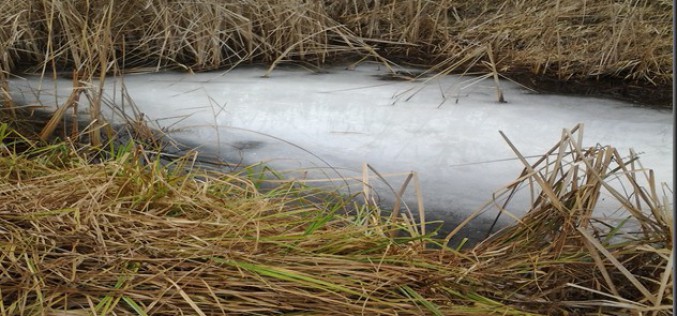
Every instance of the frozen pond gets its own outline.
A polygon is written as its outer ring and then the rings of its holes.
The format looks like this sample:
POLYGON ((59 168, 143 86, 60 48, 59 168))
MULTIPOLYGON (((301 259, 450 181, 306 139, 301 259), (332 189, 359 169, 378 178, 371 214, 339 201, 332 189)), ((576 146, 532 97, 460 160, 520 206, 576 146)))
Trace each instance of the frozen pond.
MULTIPOLYGON (((613 145, 626 155, 632 147, 639 154, 642 164, 655 170, 657 180, 672 186, 672 115, 671 111, 636 107, 627 103, 602 99, 535 94, 507 81, 502 81, 501 86, 507 103, 496 103, 496 89, 492 80, 450 76, 417 82, 386 80, 378 76, 387 72, 378 66, 364 64, 351 71, 337 66, 320 73, 294 68, 278 68, 267 78, 261 78, 267 69, 254 67, 193 75, 174 73, 127 75, 124 80, 109 78, 106 85, 107 101, 123 107, 122 89, 128 94, 145 117, 170 130, 175 137, 201 146, 202 151, 226 161, 252 164, 261 161, 298 179, 334 179, 323 184, 344 185, 342 179, 350 179, 352 192, 359 191, 365 162, 385 178, 397 190, 410 172, 415 170, 420 181, 421 194, 429 219, 444 218, 451 223, 458 222, 489 199, 492 193, 517 177, 523 166, 499 134, 501 130, 526 157, 541 156, 559 140, 563 129, 583 122, 585 145, 613 145)), ((12 93, 17 101, 24 104, 39 102, 48 107, 63 103, 72 89, 70 80, 51 81, 28 78, 11 80, 12 93)), ((482 235, 496 214, 484 215, 472 224, 474 231, 465 232, 473 236, 482 235)), ((395 196, 373 176, 369 184, 374 184, 384 203, 391 203, 395 196)), ((415 189, 410 186, 404 199, 410 207, 417 208, 415 189)), ((526 199, 511 204, 517 214, 524 210, 526 199)))

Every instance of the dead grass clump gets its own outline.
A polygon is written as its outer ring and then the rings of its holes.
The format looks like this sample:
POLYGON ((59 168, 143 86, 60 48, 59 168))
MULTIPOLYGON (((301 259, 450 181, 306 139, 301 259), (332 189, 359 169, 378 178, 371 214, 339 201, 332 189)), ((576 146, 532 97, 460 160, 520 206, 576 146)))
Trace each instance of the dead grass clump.
POLYGON ((444 247, 441 241, 416 235, 391 234, 392 229, 415 231, 383 224, 378 209, 357 205, 346 199, 289 182, 261 191, 259 177, 199 171, 188 156, 164 166, 139 145, 110 151, 110 160, 93 164, 67 144, 33 148, 21 154, 11 151, 9 132, 3 128, 0 167, 0 310, 1 315, 160 314, 260 314, 297 313, 324 315, 378 314, 383 315, 470 315, 637 314, 669 315, 672 279, 666 204, 658 204, 651 188, 647 193, 635 186, 630 196, 612 194, 631 217, 624 223, 640 223, 641 233, 594 221, 592 211, 608 179, 621 176, 632 183, 641 170, 624 170, 630 166, 611 147, 584 149, 565 131, 557 160, 528 165, 516 184, 531 184, 536 193, 532 211, 516 225, 463 253, 444 247), (423 248, 424 243, 440 245, 440 249, 423 248))
POLYGON ((347 41, 349 34, 343 34, 344 28, 328 16, 322 3, 301 1, 243 1, 230 3, 219 1, 190 2, 163 0, 144 1, 89 1, 84 3, 55 0, 43 1, 22 1, 20 6, 4 1, 1 19, 13 22, 0 28, 0 48, 5 60, 1 67, 5 71, 12 71, 18 66, 32 66, 32 71, 60 71, 74 69, 86 75, 99 72, 118 74, 117 70, 138 71, 140 66, 151 67, 146 69, 180 68, 197 71, 216 69, 233 66, 243 62, 272 62, 289 59, 321 63, 327 58, 341 52, 354 50, 347 41), (343 41, 343 45, 334 46, 336 39, 343 41))
POLYGON ((271 63, 279 59, 289 59, 324 62, 325 57, 335 52, 327 35, 341 28, 326 15, 321 4, 317 2, 293 1, 278 1, 226 3, 209 1, 196 2, 155 1, 140 9, 135 16, 139 26, 149 25, 151 28, 139 28, 135 41, 130 42, 129 49, 140 60, 154 59, 162 62, 158 66, 174 67, 178 61, 194 71, 207 70, 233 66, 243 62, 259 61, 271 63))
POLYGON ((452 66, 457 73, 473 68, 491 72, 491 68, 482 65, 478 60, 489 62, 487 47, 492 49, 496 68, 504 75, 525 71, 536 75, 545 74, 564 80, 572 79, 612 77, 664 85, 671 81, 670 2, 624 1, 598 1, 594 2, 568 1, 547 2, 539 1, 402 1, 392 0, 371 2, 351 1, 334 2, 330 7, 339 21, 361 36, 368 38, 368 43, 382 48, 386 56, 414 60, 424 65, 444 69, 452 66))
POLYGON ((661 199, 653 185, 652 172, 638 165, 635 157, 624 158, 611 146, 587 148, 581 146, 582 137, 565 130, 560 143, 554 146, 549 160, 548 155, 531 165, 510 145, 525 165, 524 173, 515 183, 499 195, 509 196, 522 184, 531 192, 533 199, 531 210, 516 225, 505 229, 474 248, 471 253, 478 258, 479 264, 472 268, 473 272, 486 277, 477 279, 487 282, 479 287, 489 293, 504 293, 527 305, 540 306, 540 312, 562 314, 566 311, 629 314, 635 313, 670 314, 672 278, 671 271, 675 256, 671 251, 671 204, 666 200, 661 199), (600 213, 606 208, 606 216, 600 213))

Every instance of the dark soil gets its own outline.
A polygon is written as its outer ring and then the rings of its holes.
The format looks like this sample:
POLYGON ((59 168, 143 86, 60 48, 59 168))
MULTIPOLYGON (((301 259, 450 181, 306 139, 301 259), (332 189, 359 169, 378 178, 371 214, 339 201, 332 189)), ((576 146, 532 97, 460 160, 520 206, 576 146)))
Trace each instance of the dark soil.
POLYGON ((672 87, 668 85, 658 86, 647 83, 636 83, 618 79, 607 78, 597 79, 577 79, 561 80, 550 77, 533 75, 534 74, 512 74, 509 78, 529 88, 541 93, 547 93, 567 95, 573 95, 597 97, 615 99, 633 103, 639 106, 644 106, 658 108, 672 108, 672 87))

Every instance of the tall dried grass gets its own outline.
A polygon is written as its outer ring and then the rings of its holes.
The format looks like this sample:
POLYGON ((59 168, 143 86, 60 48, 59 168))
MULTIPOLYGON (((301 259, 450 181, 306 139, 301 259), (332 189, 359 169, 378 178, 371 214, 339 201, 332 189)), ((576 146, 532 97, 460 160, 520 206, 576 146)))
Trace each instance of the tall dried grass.
POLYGON ((325 2, 292 0, 242 1, 238 2, 209 0, 194 2, 163 0, 134 1, 98 0, 86 1, 48 0, 12 1, 0 3, 0 68, 11 73, 18 66, 33 66, 36 71, 73 69, 87 73, 103 71, 114 73, 118 69, 131 71, 140 66, 151 66, 155 69, 180 67, 196 71, 228 67, 244 62, 268 62, 291 60, 320 64, 348 56, 406 61, 441 70, 465 71, 470 68, 491 71, 485 63, 492 63, 501 74, 524 72, 554 76, 561 79, 611 77, 659 85, 669 84, 671 78, 671 2, 630 0, 616 1, 499 1, 401 0, 367 1, 346 0, 325 2))
MULTIPOLYGON (((5 109, 14 110, 6 80, 15 71, 28 71, 50 76, 66 74, 86 83, 98 80, 99 86, 76 83, 76 86, 89 86, 89 94, 93 126, 89 136, 94 144, 100 145, 104 118, 100 116, 101 89, 107 74, 118 75, 125 72, 156 71, 169 68, 200 71, 233 67, 241 63, 262 62, 270 64, 269 74, 279 62, 292 61, 315 67, 331 62, 373 59, 389 67, 393 61, 419 65, 441 74, 475 72, 507 76, 525 74, 567 80, 612 78, 631 87, 639 85, 646 95, 664 95, 646 91, 664 91, 671 83, 671 3, 666 1, 612 0, 590 2, 569 0, 551 2, 535 1, 453 1, 447 0, 327 1, 225 1, 207 0, 198 2, 165 0, 131 1, 107 0, 76 1, 64 0, 11 0, 0 3, 0 98, 5 109)), ((632 91, 620 91, 613 94, 637 98, 632 91)), ((502 93, 497 85, 497 100, 503 101, 502 93)), ((52 125, 63 118, 57 115, 52 125)), ((78 103, 63 105, 69 109, 78 103)))

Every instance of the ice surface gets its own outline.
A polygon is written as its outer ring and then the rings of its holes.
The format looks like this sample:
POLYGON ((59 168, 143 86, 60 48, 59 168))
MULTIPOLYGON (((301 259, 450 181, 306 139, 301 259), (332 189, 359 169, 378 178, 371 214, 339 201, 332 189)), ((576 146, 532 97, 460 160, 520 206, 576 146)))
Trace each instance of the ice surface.
MULTIPOLYGON (((672 115, 670 111, 636 107, 627 103, 603 99, 535 94, 507 81, 500 82, 508 104, 497 103, 494 83, 490 80, 478 81, 469 77, 448 76, 421 82, 379 80, 377 76, 385 71, 376 65, 363 64, 352 71, 337 67, 321 73, 291 68, 277 68, 269 78, 261 78, 266 69, 254 67, 193 75, 177 73, 127 75, 124 80, 109 78, 106 86, 107 100, 119 107, 123 105, 122 90, 126 91, 141 112, 183 140, 200 144, 202 150, 229 161, 241 161, 245 164, 263 161, 277 169, 290 171, 289 176, 315 178, 361 177, 363 163, 368 163, 398 189, 409 171, 415 171, 420 179, 422 194, 429 218, 441 218, 456 222, 486 202, 493 192, 518 176, 523 167, 497 131, 503 131, 525 156, 542 155, 559 140, 563 129, 583 122, 585 145, 613 145, 625 154, 631 147, 639 154, 643 165, 654 169, 658 180, 672 187, 672 115)), ((71 82, 67 80, 52 81, 27 78, 11 80, 13 97, 20 103, 33 104, 39 101, 48 108, 63 102, 71 91, 71 82)), ((481 232, 493 219, 495 213, 480 218, 473 227, 481 232)), ((376 186, 385 203, 392 202, 393 196, 383 184, 376 186)), ((412 187, 404 199, 412 208, 417 204, 412 187)), ((511 211, 524 211, 526 199, 513 202, 511 211)))

